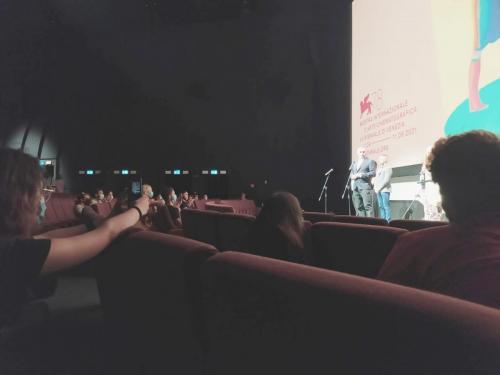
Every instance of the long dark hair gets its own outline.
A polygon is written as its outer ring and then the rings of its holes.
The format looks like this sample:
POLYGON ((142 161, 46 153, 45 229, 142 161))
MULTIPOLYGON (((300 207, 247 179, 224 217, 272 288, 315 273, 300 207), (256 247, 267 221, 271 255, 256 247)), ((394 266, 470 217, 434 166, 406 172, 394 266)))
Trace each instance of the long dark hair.
POLYGON ((37 160, 21 151, 4 148, 0 148, 0 237, 4 238, 21 237, 25 237, 29 236, 35 222, 37 211, 39 207, 39 201, 42 179, 42 173, 37 160))
POLYGON ((284 235, 292 246, 303 248, 303 216, 299 201, 293 194, 286 192, 277 192, 265 200, 261 211, 256 219, 255 224, 257 228, 261 227, 275 228, 280 230, 284 235))

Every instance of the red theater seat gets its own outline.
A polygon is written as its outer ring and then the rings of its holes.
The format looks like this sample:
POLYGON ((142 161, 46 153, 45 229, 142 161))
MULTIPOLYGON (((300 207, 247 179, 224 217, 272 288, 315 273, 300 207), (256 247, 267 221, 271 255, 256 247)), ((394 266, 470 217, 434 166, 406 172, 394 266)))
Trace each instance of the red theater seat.
POLYGON ((440 226, 449 225, 448 222, 437 221, 419 220, 393 220, 390 222, 390 226, 404 229, 412 231, 423 229, 440 226))
POLYGON ((233 207, 229 205, 212 203, 208 203, 205 205, 205 209, 208 210, 220 212, 229 213, 234 213, 235 211, 233 207))
POLYGON ((218 245, 217 230, 217 226, 216 219, 221 213, 215 211, 190 209, 183 209, 181 213, 184 235, 189 238, 210 244, 216 246, 218 245))
POLYGON ((111 330, 111 348, 113 352, 114 373, 127 374, 201 374, 204 335, 201 301, 200 266, 206 259, 217 252, 215 248, 209 245, 181 237, 146 231, 140 231, 121 238, 96 260, 96 273, 105 319, 111 330))
POLYGON ((43 232, 58 228, 72 226, 77 224, 80 222, 74 213, 74 206, 75 196, 69 194, 59 193, 52 193, 50 197, 46 202, 47 209, 43 223, 42 222, 40 231, 43 232))
POLYGON ((388 223, 385 219, 369 217, 354 216, 346 215, 333 215, 330 221, 333 222, 352 223, 356 224, 375 225, 382 226, 386 226, 389 224, 388 223))
POLYGON ((194 208, 204 210, 206 209, 206 203, 210 202, 207 200, 195 200, 194 203, 194 208))
POLYGON ((311 212, 304 212, 303 215, 304 219, 309 221, 313 223, 320 222, 330 222, 335 215, 332 213, 311 212))
POLYGON ((215 216, 216 221, 217 239, 218 237, 217 247, 220 251, 240 249, 244 246, 248 235, 255 220, 255 216, 235 214, 222 213, 216 217, 215 216))
POLYGON ((228 205, 234 208, 234 213, 241 214, 256 216, 257 214, 257 208, 254 201, 249 199, 246 199, 242 200, 221 200, 219 204, 228 205))
POLYGON ((344 223, 315 223, 311 230, 312 245, 311 254, 308 258, 315 266, 368 277, 376 277, 387 256, 400 235, 408 232, 404 229, 381 226, 344 223))
POLYGON ((500 366, 500 311, 449 297, 360 277, 241 253, 228 252, 211 257, 202 267, 205 318, 209 340, 206 373, 212 375, 228 375, 285 374, 289 375, 376 374, 398 375, 405 374, 498 374, 500 366))
POLYGON ((103 202, 98 204, 97 205, 97 210, 99 214, 106 218, 111 214, 112 209, 112 205, 108 202, 103 202))

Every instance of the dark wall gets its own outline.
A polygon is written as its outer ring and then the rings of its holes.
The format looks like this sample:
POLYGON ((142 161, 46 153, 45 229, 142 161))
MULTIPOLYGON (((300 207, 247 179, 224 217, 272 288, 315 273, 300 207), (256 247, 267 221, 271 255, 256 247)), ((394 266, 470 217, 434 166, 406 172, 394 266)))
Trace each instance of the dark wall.
POLYGON ((88 167, 109 170, 127 166, 140 170, 145 180, 158 184, 162 169, 178 167, 196 170, 213 167, 229 169, 230 193, 236 195, 253 181, 263 191, 286 189, 298 195, 306 208, 321 208, 315 199, 322 185, 322 173, 332 167, 336 170, 330 186, 330 208, 339 211, 345 206, 339 200, 350 152, 350 99, 351 1, 296 1, 252 2, 248 9, 223 14, 219 9, 196 13, 191 9, 177 9, 172 2, 93 0, 68 2, 64 0, 19 2, 8 0, 2 13, 1 34, 12 51, 0 64, 1 79, 9 83, 0 103, 3 143, 23 122, 40 126, 55 139, 65 170, 62 175, 74 189, 79 188, 77 180, 71 178, 78 168, 88 167))

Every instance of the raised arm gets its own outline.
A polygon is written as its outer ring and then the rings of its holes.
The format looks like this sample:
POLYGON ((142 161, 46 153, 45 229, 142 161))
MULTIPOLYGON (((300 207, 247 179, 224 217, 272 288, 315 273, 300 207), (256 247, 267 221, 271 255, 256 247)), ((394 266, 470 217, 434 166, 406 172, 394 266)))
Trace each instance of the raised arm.
POLYGON ((143 215, 147 212, 149 205, 149 198, 142 197, 135 202, 135 208, 131 208, 120 214, 107 220, 100 226, 96 229, 86 233, 72 237, 52 239, 49 253, 41 271, 42 274, 46 274, 76 265, 90 259, 98 254, 108 246, 120 233, 136 224, 140 218, 138 209, 143 215))

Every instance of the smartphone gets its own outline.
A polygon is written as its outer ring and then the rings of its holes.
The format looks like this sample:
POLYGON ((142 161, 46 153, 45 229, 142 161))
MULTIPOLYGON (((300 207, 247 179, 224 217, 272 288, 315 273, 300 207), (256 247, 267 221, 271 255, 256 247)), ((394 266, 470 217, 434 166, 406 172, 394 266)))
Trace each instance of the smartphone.
POLYGON ((142 186, 141 181, 132 181, 131 184, 131 190, 132 194, 141 194, 142 192, 142 186))
POLYGON ((135 180, 131 181, 131 183, 129 193, 129 198, 128 200, 130 205, 142 196, 142 179, 140 180, 135 180))

